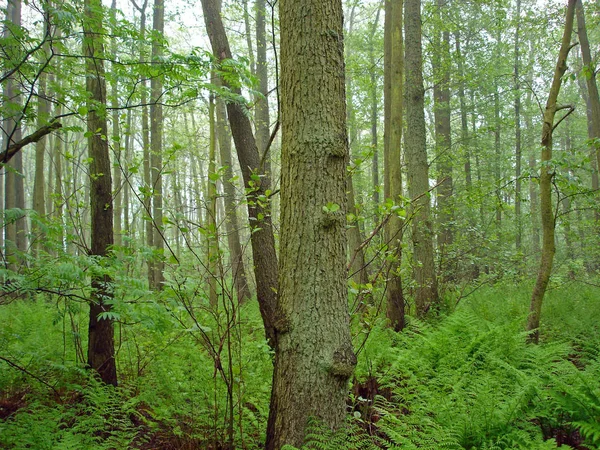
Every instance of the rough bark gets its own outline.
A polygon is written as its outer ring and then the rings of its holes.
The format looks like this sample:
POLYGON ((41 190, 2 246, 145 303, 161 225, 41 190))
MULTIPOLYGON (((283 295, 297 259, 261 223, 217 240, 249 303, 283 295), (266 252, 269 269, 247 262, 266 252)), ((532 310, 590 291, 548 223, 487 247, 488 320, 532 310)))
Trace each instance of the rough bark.
POLYGON ((266 449, 279 449, 286 443, 300 448, 304 441, 308 418, 316 417, 332 430, 344 424, 349 379, 356 363, 350 335, 346 279, 346 166, 348 162, 348 143, 346 131, 342 5, 340 0, 284 0, 280 5, 281 43, 282 143, 281 224, 279 301, 287 322, 286 328, 279 330, 266 449))
MULTIPOLYGON (((241 104, 232 102, 227 104, 228 117, 247 194, 248 214, 251 231, 251 242, 258 299, 267 338, 272 346, 276 346, 277 308, 278 276, 277 259, 272 224, 266 192, 271 189, 269 177, 261 169, 261 160, 249 120, 241 104)), ((204 18, 213 53, 219 61, 231 58, 231 51, 216 0, 202 0, 204 18)), ((235 94, 242 95, 239 88, 225 85, 235 94)))
POLYGON ((566 61, 569 54, 576 0, 569 0, 567 10, 564 32, 551 86, 544 113, 541 143, 542 147, 541 158, 542 165, 540 171, 540 211, 543 237, 542 242, 542 251, 538 274, 532 294, 527 329, 530 334, 530 342, 538 343, 541 313, 543 300, 551 273, 555 251, 555 218, 552 205, 552 180, 554 176, 554 169, 552 165, 552 152, 554 121, 557 110, 557 101, 562 82, 562 78, 567 69, 566 61))
MULTIPOLYGON (((103 63, 104 51, 102 41, 104 35, 102 27, 102 6, 100 0, 85 0, 83 52, 86 57, 86 89, 90 97, 88 104, 87 125, 90 181, 91 241, 90 255, 102 258, 108 255, 109 249, 113 244, 113 204, 111 187, 111 168, 107 135, 107 118, 102 111, 106 105, 106 88, 103 63)), ((88 340, 88 365, 99 374, 102 381, 108 384, 117 385, 117 377, 115 359, 113 322, 106 318, 98 318, 99 314, 110 311, 110 278, 106 275, 102 276, 94 275, 92 279, 92 292, 90 300, 90 310, 88 340)))
MULTIPOLYGON (((388 0, 389 4, 385 19, 390 29, 387 35, 389 42, 383 46, 389 53, 389 80, 390 86, 388 90, 389 120, 386 139, 387 148, 386 180, 389 184, 387 190, 390 199, 397 205, 401 206, 402 186, 402 161, 401 150, 403 119, 402 115, 403 107, 403 74, 404 64, 402 26, 403 5, 402 0, 388 0)), ((397 214, 392 213, 387 225, 386 241, 388 245, 388 250, 391 256, 388 269, 388 279, 386 287, 386 297, 387 301, 386 314, 391 326, 398 332, 405 327, 405 303, 400 272, 402 253, 403 222, 397 214)))
POLYGON ((437 308, 439 302, 433 252, 433 234, 430 210, 429 179, 429 169, 426 148, 426 131, 424 109, 423 61, 422 57, 420 0, 405 0, 405 56, 406 78, 405 101, 407 129, 405 139, 405 147, 408 177, 408 189, 411 200, 412 235, 415 284, 415 296, 416 312, 419 317, 423 317, 431 308, 437 308))

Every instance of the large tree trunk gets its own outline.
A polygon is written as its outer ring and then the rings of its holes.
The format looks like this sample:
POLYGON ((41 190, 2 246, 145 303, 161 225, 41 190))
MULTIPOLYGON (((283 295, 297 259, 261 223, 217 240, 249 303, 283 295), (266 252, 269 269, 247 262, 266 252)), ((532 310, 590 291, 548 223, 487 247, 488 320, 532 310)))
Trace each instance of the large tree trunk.
POLYGON ((569 53, 576 0, 569 0, 567 10, 564 32, 552 83, 544 113, 541 144, 542 148, 540 176, 540 208, 543 238, 542 243, 542 251, 538 275, 531 298, 530 313, 528 318, 527 329, 530 333, 530 342, 537 343, 539 339, 539 331, 542 303, 551 273, 555 251, 555 218, 552 205, 552 180, 554 176, 554 169, 552 165, 552 152, 554 121, 557 110, 557 101, 562 82, 562 78, 567 69, 566 61, 569 53))
POLYGON ((432 223, 430 215, 429 170, 426 148, 426 129, 424 111, 424 89, 422 69, 423 65, 421 35, 421 0, 405 0, 405 51, 406 83, 405 96, 407 129, 405 141, 409 193, 412 200, 412 234, 415 283, 415 300, 417 316, 422 317, 432 308, 437 308, 439 302, 433 252, 432 223))
MULTIPOLYGON (((278 269, 274 238, 267 191, 270 191, 270 179, 264 172, 250 122, 241 105, 233 102, 227 104, 228 117, 247 193, 248 213, 251 230, 251 243, 253 252, 254 270, 257 288, 257 295, 267 338, 272 346, 276 346, 276 338, 275 329, 278 325, 277 300, 278 269)), ((204 19, 214 55, 219 61, 231 58, 231 51, 220 14, 218 0, 202 0, 204 19)), ((239 88, 225 85, 235 94, 242 95, 239 88)))
MULTIPOLYGON (((86 89, 90 97, 88 104, 87 126, 90 167, 91 255, 101 257, 107 256, 109 249, 113 244, 113 204, 111 186, 111 165, 110 165, 106 116, 97 111, 106 107, 106 88, 103 63, 104 51, 101 41, 104 37, 102 26, 102 5, 100 0, 85 0, 83 53, 86 57, 86 89)), ((92 293, 90 305, 88 344, 88 365, 99 374, 102 381, 108 384, 117 385, 117 377, 115 359, 113 322, 107 318, 98 318, 101 313, 110 312, 111 306, 107 301, 112 296, 109 285, 111 281, 109 276, 92 276, 92 293)))
POLYGON ((280 6, 281 41, 282 143, 281 229, 279 301, 287 322, 286 328, 279 330, 266 449, 280 449, 285 443, 298 447, 303 444, 309 417, 316 417, 333 430, 344 424, 349 379, 356 363, 350 336, 346 278, 346 166, 348 162, 348 144, 346 132, 342 7, 341 0, 284 0, 280 6))
MULTIPOLYGON (((151 288, 161 289, 164 281, 164 250, 163 223, 163 186, 162 178, 163 164, 162 160, 163 132, 163 108, 161 102, 163 85, 161 75, 151 78, 150 133, 150 141, 151 153, 150 157, 152 184, 153 245, 157 252, 152 268, 151 288)), ((161 37, 164 31, 164 0, 154 0, 153 19, 153 31, 161 37)), ((163 46, 156 36, 152 43, 152 60, 153 64, 159 64, 163 54, 163 46)))
MULTIPOLYGON (((388 134, 385 138, 387 160, 385 168, 385 180, 389 185, 386 189, 391 200, 396 204, 401 203, 402 189, 402 161, 401 150, 403 119, 402 115, 403 95, 403 84, 402 79, 404 63, 402 31, 402 0, 389 0, 386 4, 385 25, 389 30, 387 35, 389 42, 385 44, 385 51, 389 52, 389 81, 390 85, 386 93, 390 96, 387 101, 390 115, 388 125, 385 130, 388 134)), ((400 269, 402 254, 403 221, 393 212, 386 227, 386 241, 388 245, 388 250, 391 256, 388 269, 388 279, 386 289, 386 296, 387 300, 386 315, 392 327, 398 332, 405 327, 405 306, 400 269)))

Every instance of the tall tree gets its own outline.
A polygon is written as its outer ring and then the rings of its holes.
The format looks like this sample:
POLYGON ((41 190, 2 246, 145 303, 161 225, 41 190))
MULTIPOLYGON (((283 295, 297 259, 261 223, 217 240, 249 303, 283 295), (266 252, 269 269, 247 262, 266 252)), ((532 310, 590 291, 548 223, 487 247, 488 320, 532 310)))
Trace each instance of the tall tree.
POLYGON ((416 287, 414 292, 417 316, 424 316, 431 307, 437 308, 438 298, 437 282, 435 271, 433 248, 433 231, 430 211, 429 172, 426 147, 426 128, 424 110, 424 87, 422 70, 423 64, 421 35, 421 0, 405 0, 405 78, 406 82, 405 97, 405 106, 407 127, 405 139, 405 147, 408 177, 408 189, 412 204, 412 232, 414 271, 416 287))
MULTIPOLYGON (((150 132, 150 161, 152 176, 152 196, 153 242, 157 254, 152 269, 151 288, 160 289, 164 281, 164 261, 163 254, 164 250, 163 223, 163 189, 162 184, 163 160, 162 156, 163 146, 163 112, 162 101, 163 91, 162 74, 151 78, 150 132)), ((152 64, 159 65, 162 58, 163 52, 163 45, 162 41, 164 30, 164 0, 154 0, 153 17, 153 30, 154 34, 152 42, 152 64)))
MULTIPOLYGON (((22 252, 26 251, 25 217, 22 211, 25 209, 25 202, 23 176, 23 155, 18 151, 6 166, 5 172, 5 210, 12 210, 10 216, 5 215, 5 256, 9 269, 18 270, 18 262, 17 251, 22 252)), ((22 113, 20 105, 22 101, 20 92, 19 83, 15 76, 9 76, 6 80, 4 88, 4 97, 10 105, 8 109, 11 113, 5 118, 3 126, 4 132, 3 141, 6 151, 12 144, 20 142, 22 135, 21 124, 22 113)), ((7 25, 4 29, 4 37, 9 41, 14 38, 13 34, 21 25, 21 0, 11 0, 7 2, 6 13, 7 25)), ((20 47, 15 41, 14 45, 6 45, 6 51, 15 64, 20 58, 20 47)))
POLYGON ((282 137, 281 226, 279 300, 287 325, 279 331, 275 359, 271 405, 267 435, 266 449, 278 449, 287 444, 299 447, 304 443, 308 417, 318 417, 328 428, 335 429, 344 424, 348 383, 356 362, 350 335, 346 279, 346 166, 348 162, 348 146, 346 126, 342 10, 341 0, 284 0, 280 5, 281 49, 282 137))
POLYGON ((536 344, 539 339, 539 327, 543 300, 550 277, 552 269, 555 251, 555 217, 552 205, 552 183, 554 176, 554 169, 552 161, 553 132, 556 126, 554 122, 557 111, 564 109, 557 102, 562 82, 562 78, 567 69, 566 61, 571 47, 570 43, 573 26, 576 0, 569 0, 568 2, 564 32, 551 86, 544 113, 541 143, 542 147, 540 175, 540 210, 542 225, 542 251, 538 274, 532 294, 527 329, 530 333, 530 340, 536 344))
MULTIPOLYGON (((269 209, 267 191, 270 191, 270 179, 261 166, 261 159, 252 130, 251 124, 241 104, 231 101, 227 106, 227 113, 247 194, 248 216, 251 229, 251 244, 253 253, 254 271, 257 288, 257 295, 267 338, 272 346, 276 346, 276 335, 275 330, 279 322, 277 307, 278 278, 277 257, 271 217, 269 209)), ((213 53, 219 61, 231 59, 232 55, 220 13, 219 0, 202 0, 205 23, 213 53)), ((241 88, 223 83, 233 93, 241 97, 241 88)))
MULTIPOLYGON (((389 28, 387 35, 383 37, 389 41, 384 44, 384 52, 388 52, 389 70, 388 80, 389 86, 384 93, 384 100, 389 111, 389 122, 385 128, 386 161, 385 166, 385 181, 389 185, 384 189, 395 204, 401 203, 402 189, 402 161, 401 150, 403 119, 402 115, 403 103, 403 86, 402 79, 404 59, 403 50, 402 25, 402 0, 386 0, 385 27, 389 28)), ((389 278, 386 288, 387 307, 386 312, 391 326, 397 331, 403 330, 405 323, 405 306, 400 269, 402 254, 402 220, 393 211, 386 227, 386 240, 391 257, 388 269, 389 278)))
POLYGON ((514 83, 515 97, 514 102, 515 124, 515 210, 516 232, 515 243, 517 252, 521 252, 522 242, 521 196, 521 165, 522 161, 521 138, 521 104, 520 81, 520 40, 521 8, 521 0, 516 0, 516 22, 514 52, 514 83))
POLYGON ((268 93, 269 95, 268 76, 267 51, 266 18, 266 0, 257 0, 255 4, 256 12, 256 76, 259 82, 258 91, 260 95, 256 97, 255 120, 256 140, 259 153, 265 164, 265 172, 269 174, 271 169, 270 164, 271 159, 269 155, 265 155, 270 136, 270 123, 268 93))
MULTIPOLYGON (((106 257, 113 242, 113 205, 111 179, 111 167, 109 155, 106 110, 106 86, 104 72, 103 13, 101 0, 84 0, 84 28, 83 51, 86 63, 86 89, 89 95, 87 119, 87 124, 90 183, 91 237, 90 256, 106 257)), ((108 384, 117 385, 113 322, 108 318, 98 317, 103 313, 110 312, 111 305, 109 300, 111 296, 110 279, 107 275, 93 275, 92 279, 88 339, 88 365, 99 374, 102 381, 108 384)))
POLYGON ((437 177, 438 186, 437 191, 437 205, 438 209, 437 218, 438 224, 437 241, 442 260, 442 267, 447 251, 447 247, 453 243, 452 216, 452 198, 453 190, 452 161, 450 86, 450 34, 445 25, 448 21, 446 12, 447 4, 444 0, 436 0, 438 19, 435 24, 433 67, 435 80, 434 89, 434 111, 437 177))

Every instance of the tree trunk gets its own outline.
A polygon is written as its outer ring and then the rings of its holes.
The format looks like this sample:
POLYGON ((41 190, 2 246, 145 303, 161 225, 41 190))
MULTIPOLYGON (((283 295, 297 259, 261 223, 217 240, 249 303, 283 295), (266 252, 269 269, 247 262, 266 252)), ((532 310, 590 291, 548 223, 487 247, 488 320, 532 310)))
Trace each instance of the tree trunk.
MULTIPOLYGON (((247 194, 248 214, 251 231, 251 243, 253 252, 254 270, 257 287, 257 295, 267 338, 272 346, 276 346, 276 339, 275 329, 278 325, 277 300, 278 270, 271 216, 269 208, 270 182, 269 178, 261 169, 261 160, 249 120, 242 107, 237 103, 227 103, 227 112, 247 194)), ((202 0, 204 19, 214 55, 218 60, 231 59, 231 52, 216 0, 202 0)), ((241 89, 225 84, 233 93, 241 96, 241 89)))
POLYGON ((257 0, 256 3, 256 74, 259 84, 258 91, 261 95, 256 97, 255 118, 256 140, 259 154, 264 161, 264 167, 265 173, 270 174, 271 170, 271 159, 270 155, 264 155, 270 138, 270 120, 268 94, 269 92, 268 79, 267 46, 266 27, 266 0, 257 0))
POLYGON ((378 6, 376 16, 372 26, 369 44, 369 54, 371 90, 370 89, 371 101, 371 112, 370 116, 371 128, 371 143, 373 155, 372 158, 372 182, 373 190, 372 196, 374 213, 377 215, 379 210, 380 196, 379 167, 378 129, 379 115, 379 89, 376 71, 377 67, 377 63, 375 55, 375 36, 376 32, 379 27, 380 15, 385 0, 382 0, 382 4, 378 6))
MULTIPOLYGON (((162 160, 163 132, 163 111, 161 101, 163 87, 161 75, 151 78, 150 133, 150 141, 151 153, 150 158, 152 182, 152 193, 153 245, 157 251, 152 267, 152 281, 151 288, 156 289, 161 289, 164 282, 164 248, 163 225, 163 197, 162 178, 163 164, 162 160)), ((153 19, 153 32, 162 37, 164 30, 164 0, 154 0, 153 19)), ((159 64, 163 54, 163 46, 156 36, 152 42, 152 60, 153 64, 159 64)))
MULTIPOLYGON (((436 0, 438 14, 440 15, 434 39, 436 50, 433 59, 433 65, 435 82, 434 87, 434 112, 437 170, 437 188, 438 228, 437 239, 440 256, 440 267, 444 269, 448 248, 453 242, 453 235, 452 224, 453 216, 452 193, 453 195, 451 123, 450 86, 451 60, 450 55, 450 35, 448 30, 440 30, 447 19, 445 12, 446 6, 445 0, 436 0)), ((446 279, 451 279, 449 268, 446 268, 446 279)))
MULTIPOLYGON (((114 195, 114 224, 115 246, 122 246, 122 194, 123 190, 121 172, 122 168, 121 153, 121 146, 118 103, 118 84, 116 76, 111 83, 111 97, 112 117, 112 144, 115 157, 115 163, 113 167, 115 192, 114 195)), ((111 39, 111 53, 113 60, 117 60, 117 52, 116 31, 112 30, 113 36, 111 39)), ((116 21, 117 8, 116 5, 116 0, 112 0, 111 9, 111 21, 116 21)), ((111 66, 115 66, 114 62, 111 66)))
POLYGON ((211 307, 216 310, 218 306, 218 285, 217 281, 221 279, 218 270, 219 265, 218 262, 219 256, 217 218, 217 186, 216 159, 216 134, 215 99, 212 93, 209 99, 209 159, 206 196, 207 214, 206 226, 207 251, 208 269, 209 303, 211 307))
POLYGON ((281 41, 282 145, 281 225, 279 301, 287 323, 286 328, 279 330, 266 449, 280 449, 285 443, 298 447, 304 443, 308 417, 316 417, 333 430, 344 424, 349 379, 356 363, 350 336, 346 278, 346 166, 348 162, 348 144, 346 131, 342 5, 340 0, 285 0, 280 6, 281 41))
MULTIPOLYGON (((389 80, 390 86, 388 91, 389 97, 388 104, 390 113, 386 139, 388 159, 385 168, 386 173, 385 180, 390 184, 386 190, 394 204, 403 207, 401 198, 402 194, 402 161, 401 150, 403 119, 402 115, 403 103, 403 84, 402 79, 404 64, 402 29, 402 0, 388 0, 385 20, 389 30, 388 35, 389 43, 384 45, 385 49, 389 52, 390 69, 389 80)), ((386 240, 391 257, 388 269, 388 279, 386 289, 386 297, 387 301, 386 314, 391 326, 398 332, 405 327, 405 305, 400 270, 402 255, 403 221, 393 211, 387 225, 386 240)))
POLYGON ((552 205, 552 180, 554 176, 554 169, 552 165, 552 143, 555 115, 557 111, 557 101, 561 86, 563 76, 567 69, 566 61, 569 53, 576 0, 569 0, 568 3, 564 33, 551 87, 544 113, 541 143, 542 147, 540 177, 540 210, 543 236, 541 257, 538 275, 531 298, 530 313, 528 318, 527 329, 530 334, 530 342, 538 343, 542 303, 551 273, 555 251, 555 218, 552 205))
POLYGON ((407 130, 405 138, 405 147, 408 175, 408 187, 412 205, 411 210, 414 271, 415 281, 415 300, 417 316, 422 317, 432 308, 437 309, 439 302, 433 252, 432 223, 430 215, 429 174, 426 147, 426 129, 424 111, 424 90, 422 69, 423 65, 421 37, 421 0, 405 0, 405 50, 406 84, 405 95, 407 130))
MULTIPOLYGON (((86 89, 89 95, 87 120, 88 150, 90 161, 90 168, 91 256, 106 257, 110 248, 113 244, 113 204, 111 186, 111 168, 107 136, 107 121, 105 116, 97 110, 106 108, 106 87, 104 75, 104 50, 101 41, 104 37, 102 26, 102 5, 100 0, 85 0, 83 53, 86 57, 86 89)), ((101 313, 110 312, 112 306, 107 301, 112 296, 109 285, 111 281, 107 275, 102 276, 94 275, 92 279, 92 291, 90 305, 88 352, 88 365, 99 374, 102 381, 108 384, 117 385, 114 343, 114 333, 112 319, 98 317, 101 313)))
POLYGON ((463 58, 461 48, 461 44, 460 31, 455 31, 455 40, 457 67, 459 80, 458 93, 460 105, 461 123, 461 148, 463 149, 464 159, 464 163, 465 183, 467 192, 470 193, 472 189, 472 179, 471 162, 469 138, 468 122, 465 91, 465 79, 463 58))
MULTIPOLYGON (((15 209, 25 210, 23 174, 23 154, 19 152, 6 164, 5 175, 5 210, 14 210, 9 218, 5 215, 5 257, 8 270, 17 271, 21 260, 17 253, 26 251, 25 216, 22 212, 16 213, 15 209)), ((4 135, 4 147, 8 150, 10 145, 20 141, 22 136, 21 125, 22 112, 13 114, 4 120, 4 135)), ((4 97, 7 101, 20 108, 21 102, 21 96, 19 92, 18 83, 13 77, 9 77, 6 81, 4 89, 4 97)), ((21 0, 9 0, 6 9, 6 20, 17 27, 21 27, 21 0)), ((7 46, 6 49, 11 57, 19 59, 19 49, 15 46, 7 46)), ((4 37, 10 39, 11 35, 9 28, 5 27, 4 37)))
POLYGON ((516 24, 514 54, 514 80, 515 98, 514 102, 515 120, 515 157, 516 161, 515 166, 515 210, 516 232, 515 243, 517 252, 520 253, 522 250, 522 229, 521 206, 521 165, 522 161, 521 138, 521 112, 520 72, 520 26, 521 0, 516 0, 516 24))
POLYGON ((226 218, 225 222, 232 274, 235 290, 239 301, 243 302, 251 297, 243 259, 243 252, 241 244, 236 207, 236 190, 232 180, 234 175, 231 151, 231 140, 230 131, 227 123, 226 108, 224 101, 217 97, 216 109, 217 125, 217 131, 221 166, 224 167, 223 172, 224 205, 226 218))

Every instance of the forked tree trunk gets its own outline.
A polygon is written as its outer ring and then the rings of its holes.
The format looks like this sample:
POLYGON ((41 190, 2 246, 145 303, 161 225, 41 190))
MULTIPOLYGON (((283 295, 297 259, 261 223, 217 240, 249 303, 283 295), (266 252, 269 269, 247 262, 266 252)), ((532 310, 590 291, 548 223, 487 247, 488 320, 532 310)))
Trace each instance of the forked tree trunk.
POLYGON ((552 269, 555 250, 555 217, 552 205, 552 180, 554 176, 554 169, 552 165, 552 150, 555 113, 561 108, 556 105, 562 82, 562 78, 567 69, 566 61, 569 53, 573 25, 576 0, 569 0, 567 10, 565 26, 557 63, 555 68, 554 75, 544 113, 541 144, 542 148, 540 176, 540 208, 543 238, 541 259, 537 278, 532 295, 527 326, 527 330, 530 334, 529 340, 534 343, 538 343, 541 312, 543 300, 550 277, 552 269))
MULTIPOLYGON (((107 136, 107 120, 105 115, 96 111, 106 108, 106 85, 104 75, 104 50, 101 41, 104 37, 102 26, 102 7, 101 0, 85 0, 83 53, 86 57, 86 89, 90 97, 88 104, 87 124, 89 157, 91 161, 89 170, 90 176, 91 244, 91 256, 105 257, 113 243, 113 204, 111 187, 111 169, 107 136)), ((117 385, 117 379, 115 359, 113 322, 108 318, 98 318, 101 313, 110 312, 111 306, 108 301, 112 295, 109 288, 110 278, 106 276, 92 276, 92 291, 90 305, 88 344, 88 365, 99 374, 102 381, 108 384, 117 385)))
POLYGON ((348 162, 348 143, 346 129, 342 5, 341 0, 285 0, 280 5, 281 46, 282 140, 281 231, 279 301, 287 323, 278 333, 272 395, 266 446, 268 450, 279 449, 286 444, 302 447, 309 417, 318 418, 327 428, 336 429, 344 424, 349 379, 356 363, 350 336, 346 276, 346 166, 348 162))

